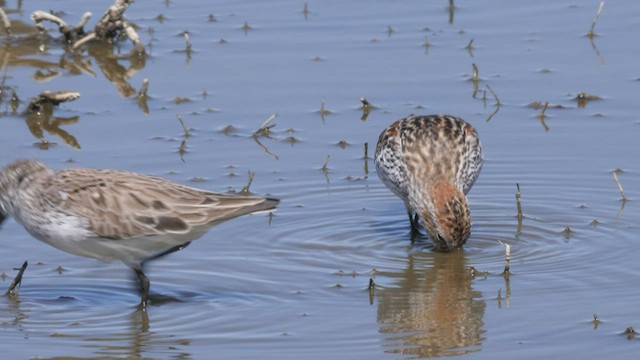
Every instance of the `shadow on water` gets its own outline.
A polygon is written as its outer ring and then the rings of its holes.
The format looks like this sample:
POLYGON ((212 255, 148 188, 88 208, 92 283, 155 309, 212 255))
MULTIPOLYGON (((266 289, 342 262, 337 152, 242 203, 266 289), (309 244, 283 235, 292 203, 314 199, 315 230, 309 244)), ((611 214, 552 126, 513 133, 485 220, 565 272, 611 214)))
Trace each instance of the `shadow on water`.
POLYGON ((479 346, 482 342, 483 320, 486 305, 480 292, 472 289, 473 276, 468 268, 464 251, 455 251, 451 253, 428 252, 409 255, 403 272, 381 274, 394 280, 394 286, 378 290, 378 306, 377 317, 381 333, 386 335, 385 347, 387 352, 420 357, 430 357, 448 355, 459 355, 479 351, 479 346))
MULTIPOLYGON (((97 311, 93 306, 84 311, 77 308, 72 312, 65 306, 56 310, 48 310, 50 319, 43 324, 40 318, 42 314, 33 315, 36 319, 32 320, 30 314, 38 312, 31 304, 22 304, 19 294, 6 295, 6 299, 0 307, 0 313, 4 319, 13 318, 9 326, 19 329, 23 333, 35 333, 52 331, 51 323, 57 323, 55 332, 49 334, 50 339, 61 338, 66 338, 78 348, 86 348, 94 355, 80 358, 87 359, 102 359, 106 357, 115 357, 138 358, 154 357, 153 353, 157 351, 170 351, 174 358, 190 358, 191 354, 183 349, 191 344, 191 340, 179 338, 169 335, 161 335, 159 331, 153 331, 152 320, 153 316, 149 314, 149 310, 142 310, 137 307, 128 314, 123 314, 121 310, 115 311, 106 307, 102 307, 97 311), (94 331, 87 330, 92 327, 94 331)), ((155 308, 165 303, 177 301, 177 299, 157 296, 155 308)), ((58 347, 60 354, 42 359, 53 359, 66 358, 71 355, 58 347)), ((66 303, 74 298, 60 298, 55 301, 58 305, 66 303)), ((47 308, 56 307, 52 302, 47 308)), ((74 349, 72 353, 77 353, 79 349, 74 349)))

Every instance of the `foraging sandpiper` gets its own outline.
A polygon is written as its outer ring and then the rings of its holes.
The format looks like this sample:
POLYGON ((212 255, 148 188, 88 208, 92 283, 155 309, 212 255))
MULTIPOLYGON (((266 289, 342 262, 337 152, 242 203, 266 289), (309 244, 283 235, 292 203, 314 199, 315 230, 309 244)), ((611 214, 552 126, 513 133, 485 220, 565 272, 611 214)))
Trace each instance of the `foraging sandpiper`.
POLYGON ((69 253, 106 261, 119 260, 134 270, 139 281, 141 292, 141 307, 145 307, 148 299, 149 281, 142 269, 145 262, 184 248, 192 241, 202 236, 212 226, 235 217, 255 212, 274 209, 278 203, 278 199, 215 193, 178 184, 165 179, 118 170, 74 168, 56 172, 40 162, 31 160, 18 160, 0 169, 0 223, 8 216, 12 216, 34 237, 46 243, 69 253))
POLYGON ((436 249, 446 251, 462 246, 470 235, 471 224, 469 207, 466 195, 479 175, 483 162, 482 148, 475 128, 460 118, 446 115, 437 115, 421 116, 411 115, 393 123, 382 131, 377 144, 375 160, 378 176, 391 191, 403 200, 410 219, 412 234, 418 233, 418 218, 422 220, 423 225, 430 236, 436 249))

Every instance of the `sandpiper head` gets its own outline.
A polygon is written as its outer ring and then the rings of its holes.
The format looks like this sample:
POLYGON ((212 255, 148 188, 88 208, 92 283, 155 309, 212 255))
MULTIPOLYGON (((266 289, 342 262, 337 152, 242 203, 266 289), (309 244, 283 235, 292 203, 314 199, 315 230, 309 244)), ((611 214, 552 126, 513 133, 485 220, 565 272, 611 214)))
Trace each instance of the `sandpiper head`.
POLYGON ((12 214, 13 203, 18 191, 24 180, 29 178, 33 174, 37 172, 50 170, 47 166, 40 162, 32 160, 18 160, 0 169, 0 223, 8 215, 12 214))
POLYGON ((437 250, 450 251, 463 245, 469 237, 471 226, 470 213, 467 200, 465 196, 455 185, 444 181, 440 181, 435 183, 431 190, 432 200, 432 206, 428 206, 420 213, 424 224, 437 250))

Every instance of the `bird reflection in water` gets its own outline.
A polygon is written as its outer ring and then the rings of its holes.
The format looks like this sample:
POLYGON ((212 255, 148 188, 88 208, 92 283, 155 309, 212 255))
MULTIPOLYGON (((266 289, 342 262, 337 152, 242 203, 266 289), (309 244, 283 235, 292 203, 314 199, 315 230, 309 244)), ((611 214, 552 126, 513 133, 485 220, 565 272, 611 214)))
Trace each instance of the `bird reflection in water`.
POLYGON ((377 318, 381 326, 379 331, 386 336, 386 352, 421 357, 430 357, 450 355, 459 355, 478 351, 483 338, 483 318, 486 305, 482 299, 480 292, 472 289, 473 277, 466 264, 466 260, 462 251, 454 251, 450 253, 434 252, 411 254, 408 259, 406 269, 401 273, 381 274, 396 279, 393 286, 378 290, 378 307, 377 318))
MULTIPOLYGON (((177 359, 191 359, 192 355, 189 351, 191 339, 177 335, 167 330, 166 324, 153 326, 153 314, 137 309, 127 314, 119 312, 103 313, 96 315, 94 308, 86 311, 67 311, 62 304, 63 309, 50 318, 52 322, 60 321, 65 324, 77 324, 71 327, 60 325, 55 331, 56 335, 52 335, 51 339, 65 339, 74 338, 78 339, 84 348, 93 349, 93 355, 86 359, 122 358, 133 359, 158 357, 158 354, 177 359), (87 323, 86 319, 90 317, 89 313, 96 319, 102 319, 103 323, 97 326, 94 322, 87 323)), ((14 320, 6 323, 5 329, 15 329, 22 332, 41 331, 39 326, 24 320, 30 317, 39 317, 33 314, 38 311, 29 305, 21 303, 18 292, 0 301, 0 317, 14 320)), ((50 359, 68 359, 69 349, 64 346, 52 347, 51 353, 60 353, 50 359)), ((63 298, 57 300, 61 304, 70 300, 63 298)), ((167 298, 164 302, 171 303, 176 299, 167 298)), ((37 357, 42 360, 48 357, 37 357)))

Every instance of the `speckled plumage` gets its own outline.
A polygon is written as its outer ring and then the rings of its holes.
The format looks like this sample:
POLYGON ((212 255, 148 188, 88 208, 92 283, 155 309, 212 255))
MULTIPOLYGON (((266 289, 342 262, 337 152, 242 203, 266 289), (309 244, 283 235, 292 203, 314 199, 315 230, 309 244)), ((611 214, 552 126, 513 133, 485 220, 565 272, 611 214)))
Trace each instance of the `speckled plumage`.
POLYGON ((190 242, 202 236, 211 226, 244 214, 276 208, 278 200, 274 199, 215 193, 178 184, 165 179, 123 171, 80 168, 68 169, 56 172, 42 163, 31 160, 18 160, 0 170, 0 223, 7 216, 12 216, 34 237, 66 252, 106 261, 120 260, 135 271, 141 283, 144 305, 148 290, 148 281, 142 272, 142 263, 184 247, 190 242))
POLYGON ((479 175, 483 161, 482 149, 476 130, 462 119, 446 115, 436 115, 422 116, 410 115, 391 124, 380 135, 376 149, 375 161, 378 174, 383 183, 404 202, 412 225, 412 230, 417 230, 411 214, 415 213, 421 219, 436 248, 442 250, 450 250, 464 244, 469 237, 471 225, 468 203, 465 195, 470 189, 479 175))

